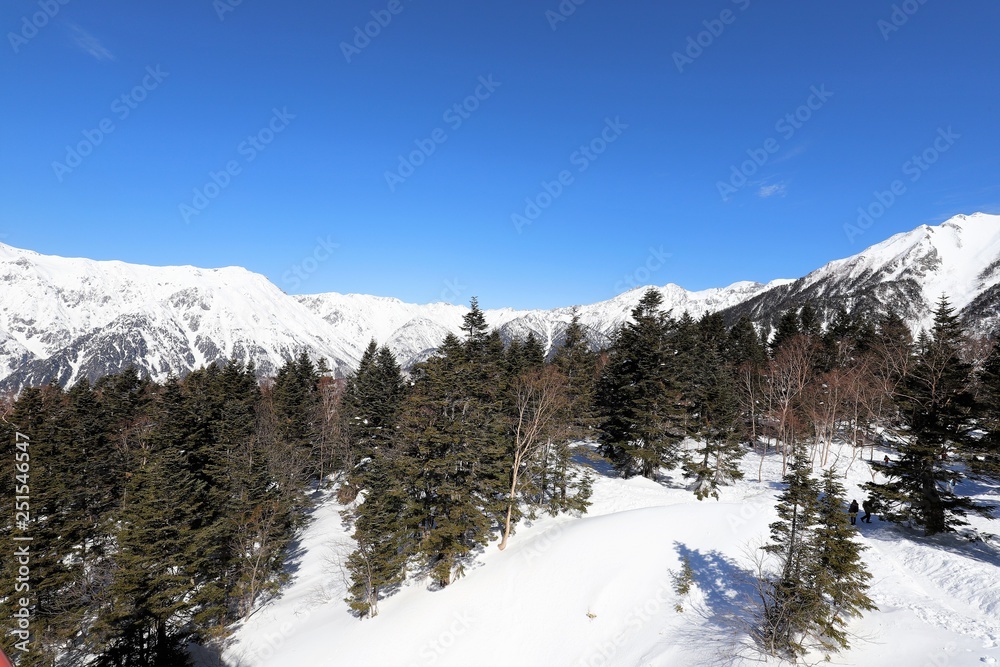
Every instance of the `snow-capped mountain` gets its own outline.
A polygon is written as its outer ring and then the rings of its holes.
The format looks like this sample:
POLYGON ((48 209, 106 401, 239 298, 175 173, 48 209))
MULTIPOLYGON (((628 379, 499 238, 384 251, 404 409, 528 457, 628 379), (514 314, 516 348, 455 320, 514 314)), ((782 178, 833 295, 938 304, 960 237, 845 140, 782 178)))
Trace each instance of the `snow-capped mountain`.
POLYGON ((0 376, 9 388, 49 382, 71 383, 83 378, 92 379, 134 365, 160 380, 170 374, 181 374, 212 361, 231 357, 254 361, 263 373, 272 373, 283 360, 303 349, 328 358, 335 369, 345 373, 358 362, 357 345, 347 343, 323 320, 261 276, 237 267, 207 270, 190 267, 153 267, 46 256, 0 244, 0 376))
POLYGON ((833 261, 801 278, 758 294, 723 312, 731 320, 745 313, 761 324, 770 324, 785 310, 810 302, 821 305, 829 314, 841 305, 849 311, 859 308, 872 312, 883 312, 889 307, 908 321, 915 330, 930 326, 934 306, 942 295, 946 296, 970 327, 981 332, 989 331, 1000 314, 1000 216, 978 213, 970 215, 958 215, 937 226, 922 225, 911 231, 897 234, 849 258, 833 261))
MULTIPOLYGON (((252 360, 264 375, 272 373, 286 360, 302 351, 325 359, 340 376, 353 370, 369 340, 390 346, 405 367, 430 355, 448 332, 458 333, 467 307, 443 303, 416 305, 390 298, 351 294, 287 295, 264 277, 241 268, 149 267, 118 262, 48 256, 0 244, 0 388, 12 389, 54 381, 67 385, 134 366, 156 379, 183 373, 220 359, 252 360)), ((745 313, 766 326, 787 308, 811 301, 831 310, 839 306, 883 309, 890 305, 917 327, 927 324, 933 304, 943 292, 971 323, 984 330, 997 321, 1000 302, 1000 215, 973 214, 899 234, 853 257, 832 262, 798 280, 779 280, 766 284, 743 282, 693 293, 671 284, 659 288, 665 309, 677 316, 686 311, 696 318, 708 312, 722 312, 730 321, 745 313)), ((550 348, 559 344, 574 309, 486 311, 487 322, 509 340, 533 333, 550 348)), ((601 345, 627 319, 646 288, 638 288, 603 302, 577 308, 594 345, 601 345)))

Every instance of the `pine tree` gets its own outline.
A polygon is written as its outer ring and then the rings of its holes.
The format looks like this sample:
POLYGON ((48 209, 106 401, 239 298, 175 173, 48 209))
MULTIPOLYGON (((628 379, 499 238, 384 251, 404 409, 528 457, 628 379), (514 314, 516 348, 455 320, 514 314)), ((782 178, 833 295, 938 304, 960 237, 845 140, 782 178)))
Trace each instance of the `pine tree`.
POLYGON ((800 319, 798 313, 795 309, 789 309, 783 313, 779 319, 773 336, 770 343, 771 354, 775 354, 780 348, 791 340, 803 333, 800 319))
POLYGON ((962 359, 960 352, 964 332, 947 299, 942 297, 936 309, 932 331, 918 341, 918 356, 900 387, 898 399, 909 427, 908 442, 902 446, 900 459, 891 466, 878 466, 889 479, 884 483, 870 483, 865 486, 877 499, 885 517, 892 521, 907 521, 923 528, 928 535, 949 531, 966 522, 961 518, 972 512, 988 515, 989 507, 954 492, 955 485, 964 477, 962 469, 946 460, 951 451, 962 457, 975 448, 970 443, 975 422, 971 366, 962 359))
POLYGON ((734 368, 738 368, 744 364, 750 364, 757 367, 761 367, 767 362, 767 350, 756 329, 748 317, 742 316, 729 331, 725 355, 726 359, 734 368))
POLYGON ((227 392, 230 406, 225 412, 221 433, 226 446, 229 463, 227 489, 231 498, 227 506, 228 539, 232 573, 225 578, 232 612, 238 619, 248 616, 259 597, 275 592, 281 580, 285 549, 291 540, 304 504, 301 489, 306 483, 302 463, 293 455, 295 451, 274 439, 273 415, 268 402, 257 384, 254 369, 248 365, 240 379, 234 381, 234 388, 227 392))
POLYGON ((848 634, 845 629, 849 618, 859 616, 865 611, 877 610, 876 606, 867 594, 871 575, 866 569, 861 555, 865 548, 855 540, 856 532, 849 524, 844 508, 847 504, 844 486, 839 481, 833 468, 823 471, 817 509, 817 524, 813 538, 814 564, 815 570, 814 583, 823 603, 820 612, 814 620, 815 632, 822 649, 830 652, 849 649, 848 634))
POLYGON ((524 360, 524 369, 539 369, 545 364, 546 351, 544 347, 532 331, 529 333, 524 342, 523 358, 524 360))
POLYGON ((564 334, 562 344, 557 350, 553 358, 553 364, 565 375, 571 437, 582 439, 589 438, 596 422, 593 406, 595 388, 597 376, 597 355, 589 346, 578 314, 575 310, 564 334))
POLYGON ((438 585, 447 586, 455 573, 461 574, 463 560, 473 549, 486 543, 493 527, 499 523, 505 509, 504 496, 507 473, 505 462, 505 411, 496 393, 505 389, 499 377, 502 372, 502 343, 498 352, 474 309, 465 319, 467 338, 464 343, 453 335, 448 335, 436 355, 415 369, 413 387, 404 404, 401 420, 401 470, 419 501, 413 508, 413 524, 419 525, 421 534, 419 552, 426 560, 438 585))
POLYGON ((406 520, 414 515, 409 506, 412 502, 408 487, 404 483, 393 452, 380 450, 375 452, 365 477, 366 484, 364 500, 356 510, 354 537, 358 547, 348 558, 346 564, 351 580, 347 601, 353 611, 361 617, 375 617, 378 613, 378 600, 402 580, 408 558, 415 552, 417 531, 406 520))
POLYGON ((833 320, 825 333, 821 337, 822 342, 820 355, 819 368, 822 372, 830 371, 835 368, 844 368, 853 357, 859 345, 858 337, 859 327, 852 315, 841 305, 836 312, 833 320))
POLYGON ((564 333, 562 344, 555 353, 552 364, 564 375, 566 406, 563 418, 564 437, 548 443, 542 453, 536 482, 539 504, 546 505, 552 514, 564 511, 584 511, 589 504, 591 480, 588 470, 581 472, 572 462, 571 440, 588 440, 593 438, 597 419, 594 408, 594 400, 597 377, 598 356, 589 346, 578 312, 574 310, 571 321, 564 333))
POLYGON ((637 472, 650 479, 655 479, 659 466, 675 467, 679 461, 678 445, 684 436, 683 423, 685 418, 673 369, 675 350, 668 339, 674 324, 658 310, 663 298, 657 290, 649 289, 632 312, 633 321, 624 325, 618 332, 609 351, 608 361, 598 382, 595 403, 600 416, 601 441, 603 450, 622 474, 629 475, 637 472))
MULTIPOLYGON (((386 347, 379 348, 373 339, 365 352, 358 368, 346 381, 342 402, 342 427, 350 448, 352 460, 372 456, 377 449, 391 447, 401 402, 405 393, 405 385, 400 367, 391 351, 386 347)), ((364 484, 359 480, 353 480, 359 484, 364 484)), ((359 474, 364 471, 354 471, 359 474)))
POLYGON ((686 310, 673 325, 668 335, 668 347, 672 351, 663 367, 666 374, 668 385, 676 388, 676 408, 681 416, 680 425, 684 437, 694 437, 699 433, 701 425, 699 405, 703 404, 703 396, 708 391, 709 375, 710 371, 701 356, 709 347, 703 344, 703 331, 686 310))
POLYGON ((982 415, 987 434, 981 439, 970 444, 969 464, 972 471, 979 475, 1000 479, 1000 341, 996 341, 992 351, 986 360, 980 374, 981 393, 977 412, 982 415))
POLYGON ((762 548, 777 557, 779 568, 777 576, 766 584, 758 638, 769 654, 793 658, 803 654, 807 649, 806 641, 814 619, 818 618, 822 610, 821 599, 812 579, 814 554, 811 533, 818 521, 818 488, 810 473, 808 459, 804 451, 798 448, 785 477, 786 488, 779 497, 776 508, 779 520, 770 525, 772 542, 762 548))
POLYGON ((77 595, 84 578, 78 543, 63 539, 62 534, 72 532, 78 537, 87 519, 63 508, 80 489, 80 477, 70 470, 64 457, 66 444, 63 428, 74 428, 65 393, 54 384, 43 388, 26 388, 14 405, 12 413, 0 422, 3 453, 7 460, 25 466, 12 469, 10 492, 18 486, 27 486, 30 503, 28 514, 14 514, 14 492, 3 496, 9 500, 10 518, 0 524, 0 536, 9 544, 24 545, 10 541, 14 535, 31 535, 32 541, 29 545, 30 571, 27 590, 19 590, 17 596, 10 594, 19 575, 17 558, 7 557, 0 559, 0 575, 8 584, 0 600, 0 640, 8 655, 22 655, 19 665, 30 667, 55 664, 59 655, 79 655, 79 641, 72 639, 91 622, 86 615, 88 601, 77 595), (29 599, 33 625, 27 653, 11 651, 13 641, 22 641, 11 634, 18 626, 18 620, 12 613, 22 597, 29 599), (17 519, 17 533, 10 519, 17 519), (18 450, 16 442, 28 443, 18 450), (28 440, 16 437, 19 432, 28 440))
POLYGON ((822 650, 828 654, 849 648, 849 636, 845 629, 849 618, 877 608, 867 594, 870 575, 866 572, 861 558, 862 546, 854 541, 855 534, 846 521, 844 489, 832 469, 824 471, 820 484, 811 477, 806 453, 799 447, 784 481, 787 485, 777 504, 778 521, 771 524, 771 543, 762 548, 777 558, 778 571, 773 577, 763 574, 757 586, 760 604, 755 637, 765 653, 794 661, 811 650, 822 650))
POLYGON ((97 660, 98 667, 121 667, 133 665, 188 665, 182 646, 192 629, 182 620, 191 613, 190 593, 200 579, 199 570, 203 564, 198 557, 196 533, 204 508, 205 488, 192 472, 185 447, 193 428, 180 384, 174 379, 163 390, 156 415, 158 426, 152 437, 150 450, 130 479, 130 500, 121 512, 117 537, 116 570, 110 592, 113 600, 110 610, 103 615, 94 637, 105 645, 97 660))
POLYGON ((247 516, 252 516, 261 507, 262 497, 267 495, 269 482, 263 457, 254 458, 254 438, 256 427, 256 405, 261 395, 253 370, 234 360, 221 367, 216 364, 190 374, 183 383, 183 392, 192 432, 186 438, 188 463, 197 482, 204 486, 204 506, 197 527, 195 554, 204 583, 192 595, 195 611, 193 620, 201 635, 208 638, 221 634, 226 624, 249 604, 246 598, 247 570, 253 568, 270 546, 265 535, 259 534, 250 544, 243 533, 247 516))
POLYGON ((700 447, 689 454, 684 464, 685 476, 693 479, 693 489, 699 500, 711 497, 719 498, 718 487, 744 477, 738 463, 745 452, 739 440, 739 410, 733 371, 724 358, 727 341, 727 333, 720 320, 713 316, 706 316, 698 324, 699 339, 688 370, 692 378, 685 399, 691 410, 692 435, 700 439, 700 447))
POLYGON ((818 312, 812 304, 808 303, 799 310, 799 328, 801 334, 817 338, 822 335, 822 323, 818 312))
POLYGON ((278 435, 301 456, 310 462, 312 476, 317 479, 319 466, 315 460, 314 446, 318 439, 320 403, 319 396, 319 373, 307 353, 302 352, 293 360, 288 361, 279 370, 274 380, 273 393, 273 403, 278 435))
POLYGON ((482 347, 485 347, 489 332, 488 326, 486 322, 485 315, 478 305, 478 298, 474 296, 470 298, 470 310, 467 314, 463 316, 463 323, 460 328, 466 335, 466 345, 470 352, 470 356, 475 356, 482 353, 482 347))

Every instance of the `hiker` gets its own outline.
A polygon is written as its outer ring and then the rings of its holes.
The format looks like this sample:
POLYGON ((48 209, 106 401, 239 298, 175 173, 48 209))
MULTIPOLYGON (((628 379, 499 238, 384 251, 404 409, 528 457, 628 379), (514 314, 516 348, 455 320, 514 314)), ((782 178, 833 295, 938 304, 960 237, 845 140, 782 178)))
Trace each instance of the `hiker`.
POLYGON ((885 465, 889 465, 890 463, 890 459, 888 455, 885 455, 884 459, 884 463, 885 465))
POLYGON ((849 509, 849 513, 851 525, 856 525, 857 516, 859 511, 859 505, 856 499, 851 502, 849 509))
POLYGON ((866 498, 862 504, 862 508, 864 511, 864 515, 860 521, 871 524, 871 514, 873 507, 873 503, 870 498, 866 498))

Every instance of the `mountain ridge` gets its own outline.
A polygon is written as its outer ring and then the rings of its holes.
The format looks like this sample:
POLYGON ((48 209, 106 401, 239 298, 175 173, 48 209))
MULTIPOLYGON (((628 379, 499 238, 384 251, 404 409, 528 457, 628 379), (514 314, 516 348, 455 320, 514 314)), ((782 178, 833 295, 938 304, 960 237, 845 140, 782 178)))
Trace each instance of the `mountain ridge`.
MULTIPOLYGON (((0 389, 13 390, 54 381, 65 385, 134 367, 158 381, 222 359, 253 361, 262 375, 272 374, 286 360, 305 350, 315 358, 325 357, 336 375, 342 376, 354 369, 370 339, 388 346, 406 367, 429 356, 447 333, 458 333, 467 306, 445 303, 411 304, 394 297, 335 293, 288 295, 262 275, 237 266, 208 269, 191 266, 154 267, 109 260, 49 256, 0 244, 0 389)), ((975 329, 986 332, 1000 313, 1000 216, 978 213, 956 216, 936 226, 922 225, 873 245, 854 256, 834 260, 800 278, 775 280, 765 284, 748 281, 692 292, 674 284, 655 287, 664 296, 663 309, 676 317, 686 310, 695 318, 717 311, 730 323, 745 314, 767 330, 784 310, 811 302, 820 304, 822 311, 895 308, 916 330, 928 324, 934 302, 944 292, 975 329)), ((549 349, 557 345, 575 310, 596 345, 602 345, 625 320, 648 287, 638 287, 598 303, 547 310, 502 308, 484 311, 488 325, 508 340, 534 333, 549 349)))

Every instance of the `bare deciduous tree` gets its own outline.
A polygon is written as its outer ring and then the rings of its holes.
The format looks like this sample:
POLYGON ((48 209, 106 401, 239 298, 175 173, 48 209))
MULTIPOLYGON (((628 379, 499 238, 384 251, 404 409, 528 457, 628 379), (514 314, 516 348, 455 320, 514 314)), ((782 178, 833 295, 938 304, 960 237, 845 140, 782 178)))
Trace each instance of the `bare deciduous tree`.
POLYGON ((514 389, 516 416, 513 427, 513 443, 511 463, 511 483, 504 529, 499 549, 505 549, 510 534, 513 511, 517 500, 518 486, 522 475, 533 459, 556 434, 560 413, 565 409, 567 402, 564 375, 554 367, 548 366, 541 369, 527 371, 516 380, 514 389))
POLYGON ((768 401, 770 408, 770 417, 775 423, 777 430, 776 436, 782 455, 782 475, 786 475, 789 455, 793 451, 801 421, 800 400, 814 372, 816 352, 814 343, 807 336, 796 336, 781 347, 768 366, 768 401))

